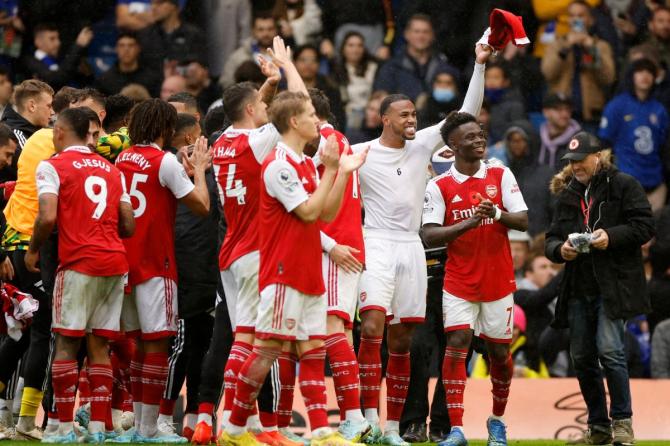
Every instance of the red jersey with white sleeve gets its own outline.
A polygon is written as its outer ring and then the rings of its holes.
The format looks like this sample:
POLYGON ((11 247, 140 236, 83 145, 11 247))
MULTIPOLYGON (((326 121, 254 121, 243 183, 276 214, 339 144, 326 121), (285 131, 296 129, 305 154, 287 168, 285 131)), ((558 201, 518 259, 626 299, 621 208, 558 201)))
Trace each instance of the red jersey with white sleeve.
POLYGON ((166 277, 176 282, 177 275, 174 245, 174 229, 176 214, 177 200, 189 194, 194 188, 183 167, 172 153, 163 151, 158 145, 135 145, 121 152, 116 159, 116 165, 123 175, 127 191, 130 197, 134 212, 136 227, 134 235, 124 240, 130 266, 129 275, 129 285, 134 286, 154 277, 166 277))
POLYGON ((260 242, 260 258, 259 287, 260 291, 272 284, 283 284, 309 295, 321 296, 325 291, 322 273, 321 259, 322 255, 319 223, 307 223, 301 220, 292 211, 306 201, 318 186, 318 174, 311 158, 297 154, 287 146, 280 142, 263 163, 259 226, 260 242))
POLYGON ((92 276, 116 276, 129 272, 124 246, 118 233, 119 205, 121 201, 130 202, 129 197, 125 194, 120 172, 110 163, 84 146, 73 146, 47 160, 40 162, 36 171, 36 183, 39 195, 54 193, 57 197, 59 270, 71 270, 92 276))
MULTIPOLYGON (((450 294, 470 302, 488 302, 497 300, 510 294, 516 289, 513 266, 507 227, 491 218, 485 218, 478 227, 470 230, 448 244, 448 257, 445 267, 444 290, 450 294)), ((502 210, 512 213, 526 211, 527 208, 513 173, 506 167, 482 162, 479 170, 471 177, 457 171, 454 164, 446 173, 431 180, 427 187, 424 201, 423 224, 434 223, 446 226, 450 226, 472 217, 479 203, 478 192, 485 199, 489 199, 502 210)))
POLYGON ((213 145, 213 169, 227 225, 226 235, 219 253, 219 268, 226 271, 236 259, 259 249, 258 232, 258 213, 260 201, 260 189, 261 163, 279 141, 280 136, 273 124, 267 124, 257 129, 236 129, 231 126, 221 135, 213 145))
MULTIPOLYGON (((338 244, 350 246, 360 251, 359 253, 354 255, 361 263, 365 262, 364 242, 363 237, 360 186, 358 171, 356 170, 350 175, 350 179, 345 189, 340 208, 334 220, 328 223, 322 223, 321 230, 327 235, 335 240, 338 244)), ((339 148, 339 152, 341 155, 349 144, 345 136, 327 123, 320 128, 321 138, 319 145, 319 149, 325 146, 326 140, 332 133, 336 136, 339 148)), ((320 175, 322 175, 325 167, 319 163, 317 155, 315 162, 320 175)), ((352 154, 351 147, 346 154, 352 154)))

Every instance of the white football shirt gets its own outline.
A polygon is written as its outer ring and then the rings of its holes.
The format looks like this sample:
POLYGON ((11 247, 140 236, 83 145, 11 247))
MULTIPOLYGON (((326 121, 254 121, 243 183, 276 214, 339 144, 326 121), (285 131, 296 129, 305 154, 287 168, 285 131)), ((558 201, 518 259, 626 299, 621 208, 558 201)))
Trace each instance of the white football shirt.
MULTIPOLYGON (((370 146, 366 162, 359 170, 362 196, 365 213, 364 228, 369 229, 379 229, 419 233, 421 222, 423 202, 427 179, 427 169, 433 153, 445 146, 440 134, 440 129, 445 121, 440 122, 417 132, 415 139, 406 141, 404 147, 399 149, 386 147, 380 144, 379 138, 368 142, 358 144, 351 147, 354 152, 362 151, 365 147, 370 146)), ((461 111, 478 117, 483 98, 485 64, 476 64, 461 111)))

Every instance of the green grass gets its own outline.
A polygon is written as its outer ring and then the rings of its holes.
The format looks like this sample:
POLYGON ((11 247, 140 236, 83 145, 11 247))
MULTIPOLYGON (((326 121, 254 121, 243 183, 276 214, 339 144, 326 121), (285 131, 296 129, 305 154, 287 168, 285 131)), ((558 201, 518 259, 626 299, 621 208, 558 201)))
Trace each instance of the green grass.
MULTIPOLYGON (((509 446, 565 446, 565 441, 561 440, 509 440, 509 446)), ((638 441, 635 445, 644 446, 670 446, 670 441, 638 441)), ((29 443, 40 443, 36 441, 32 442, 22 441, 0 441, 0 446, 25 446, 29 443)), ((473 441, 469 441, 469 446, 486 446, 486 440, 475 440, 473 441)), ((415 446, 435 446, 435 443, 419 443, 415 446)), ((139 444, 128 444, 128 446, 139 446, 139 444)))

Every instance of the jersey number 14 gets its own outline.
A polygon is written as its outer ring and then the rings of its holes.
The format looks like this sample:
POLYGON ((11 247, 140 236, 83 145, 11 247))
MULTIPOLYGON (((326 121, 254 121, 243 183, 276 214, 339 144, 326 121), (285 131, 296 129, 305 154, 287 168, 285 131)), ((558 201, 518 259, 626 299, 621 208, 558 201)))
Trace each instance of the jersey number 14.
POLYGON ((220 173, 221 165, 214 165, 214 173, 217 180, 217 185, 222 203, 225 202, 225 197, 232 198, 236 198, 238 205, 244 205, 245 203, 246 188, 241 179, 235 179, 236 168, 236 164, 228 164, 228 170, 225 176, 225 189, 222 185, 223 182, 220 173))

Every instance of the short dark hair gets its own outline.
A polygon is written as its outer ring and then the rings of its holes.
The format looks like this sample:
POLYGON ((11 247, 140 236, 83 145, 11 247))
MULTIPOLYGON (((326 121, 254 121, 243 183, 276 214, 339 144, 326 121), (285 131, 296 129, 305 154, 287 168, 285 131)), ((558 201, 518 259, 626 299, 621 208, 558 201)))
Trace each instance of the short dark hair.
POLYGON ((308 51, 314 51, 318 59, 321 59, 321 55, 318 48, 315 45, 311 44, 304 44, 302 45, 297 47, 294 52, 293 59, 297 60, 303 52, 308 51))
POLYGON ((77 96, 78 92, 78 89, 68 86, 64 86, 53 96, 52 107, 55 114, 59 114, 64 110, 70 107, 70 106, 77 96))
POLYGON ((198 106, 197 99, 191 93, 185 92, 179 92, 174 94, 167 98, 167 103, 183 103, 186 107, 193 108, 198 110, 198 106))
POLYGON ((631 62, 631 71, 634 73, 640 71, 648 71, 655 78, 657 74, 658 67, 654 61, 646 57, 644 57, 631 62))
POLYGON ((390 105, 396 102, 401 101, 411 100, 407 95, 401 94, 390 94, 383 99, 380 105, 380 116, 385 115, 387 110, 390 105))
POLYGON ((464 124, 473 122, 474 123, 478 123, 476 117, 468 113, 464 112, 456 111, 451 111, 447 116, 444 123, 440 129, 440 133, 443 140, 445 144, 448 144, 448 140, 451 133, 459 127, 464 124))
POLYGON ((58 32, 59 31, 58 27, 53 23, 45 22, 44 23, 40 23, 35 26, 33 30, 33 34, 35 37, 38 33, 46 31, 54 31, 58 32))
POLYGON ((502 60, 498 60, 490 63, 487 63, 486 70, 489 70, 497 68, 501 70, 503 76, 506 80, 510 80, 510 74, 509 65, 503 61, 502 60))
POLYGON ((117 42, 123 38, 129 38, 134 40, 139 44, 138 36, 135 32, 128 30, 121 30, 118 35, 117 38, 117 42))
POLYGON ((249 60, 244 62, 235 70, 234 75, 234 79, 237 83, 250 81, 258 84, 262 84, 266 79, 257 63, 251 60, 249 60))
POLYGON ((0 65, 0 76, 5 76, 11 79, 11 75, 10 71, 7 67, 3 66, 0 65))
POLYGON ((406 29, 408 29, 411 25, 413 21, 421 21, 426 22, 432 26, 430 27, 433 27, 433 23, 432 19, 429 15, 422 13, 416 13, 412 15, 411 15, 407 21, 405 28, 406 29))
POLYGON ((316 115, 321 119, 325 119, 329 120, 332 115, 331 111, 330 102, 328 98, 322 90, 315 88, 309 88, 308 91, 310 98, 315 109, 316 115))
POLYGON ((105 95, 95 88, 90 88, 88 87, 77 90, 75 94, 74 102, 78 102, 83 101, 90 98, 96 103, 105 109, 106 103, 106 99, 105 95))
POLYGON ((659 13, 664 12, 670 14, 670 8, 667 8, 669 7, 657 3, 656 6, 651 15, 651 17, 652 21, 654 17, 659 13))
POLYGON ((216 132, 221 130, 225 128, 227 123, 229 123, 229 119, 226 114, 223 106, 218 106, 209 110, 206 115, 204 119, 204 126, 203 130, 205 134, 208 138, 216 132))
POLYGON ((107 133, 110 133, 117 130, 120 123, 124 122, 127 118, 136 102, 126 96, 120 94, 116 94, 108 97, 105 103, 105 110, 106 114, 104 124, 104 128, 107 133))
POLYGON ((238 121, 244 118, 244 108, 247 103, 253 99, 255 94, 259 94, 255 84, 250 82, 243 82, 232 85, 226 89, 223 94, 223 106, 226 114, 231 121, 238 121))
POLYGON ((166 102, 159 99, 154 98, 145 100, 136 105, 131 112, 130 122, 128 127, 130 140, 135 144, 147 144, 155 142, 158 138, 163 138, 164 143, 168 143, 172 137, 177 123, 177 112, 175 108, 166 102))
POLYGON ((259 20, 273 20, 274 23, 275 21, 275 27, 276 25, 276 21, 273 15, 268 11, 261 11, 256 13, 255 13, 252 19, 252 27, 254 26, 256 21, 259 20))
POLYGON ((10 143, 8 142, 11 140, 16 140, 14 134, 12 130, 9 126, 4 123, 0 123, 0 146, 5 146, 10 143))
POLYGON ((186 113, 178 113, 176 126, 175 129, 175 133, 181 133, 184 129, 189 128, 195 126, 198 122, 194 116, 190 114, 186 113))
POLYGON ((80 140, 85 140, 89 130, 90 122, 97 122, 98 126, 100 124, 98 116, 94 111, 87 107, 80 107, 76 108, 69 108, 61 112, 58 116, 57 121, 58 123, 63 122, 70 128, 80 140))

